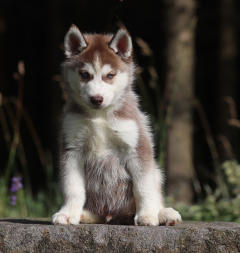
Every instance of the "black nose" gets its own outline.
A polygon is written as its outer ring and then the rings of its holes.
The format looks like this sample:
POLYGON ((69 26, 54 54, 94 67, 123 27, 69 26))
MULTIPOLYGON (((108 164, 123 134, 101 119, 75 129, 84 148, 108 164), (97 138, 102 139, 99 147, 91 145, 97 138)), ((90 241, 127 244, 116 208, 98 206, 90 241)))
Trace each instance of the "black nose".
POLYGON ((103 101, 103 97, 99 95, 94 96, 90 97, 90 100, 93 105, 100 106, 101 105, 103 101))

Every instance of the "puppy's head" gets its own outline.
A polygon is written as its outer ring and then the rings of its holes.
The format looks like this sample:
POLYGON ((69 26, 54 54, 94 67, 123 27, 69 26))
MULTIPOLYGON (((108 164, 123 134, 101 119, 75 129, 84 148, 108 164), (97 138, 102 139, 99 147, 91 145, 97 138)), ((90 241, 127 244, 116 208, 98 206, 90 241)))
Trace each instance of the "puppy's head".
POLYGON ((78 28, 73 24, 65 36, 64 45, 66 60, 63 65, 65 83, 70 96, 77 103, 90 109, 95 109, 97 110, 117 106, 129 86, 131 85, 133 77, 134 67, 132 59, 132 44, 131 37, 125 29, 121 29, 114 35, 92 34, 82 34, 78 28))

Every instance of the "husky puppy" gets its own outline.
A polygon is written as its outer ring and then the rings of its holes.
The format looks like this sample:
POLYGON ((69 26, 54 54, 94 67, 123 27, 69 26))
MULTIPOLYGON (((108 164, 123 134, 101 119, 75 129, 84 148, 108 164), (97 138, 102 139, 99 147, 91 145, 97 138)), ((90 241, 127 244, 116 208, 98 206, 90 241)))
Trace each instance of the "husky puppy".
POLYGON ((76 26, 72 25, 65 37, 64 43, 66 59, 63 65, 63 75, 66 88, 69 98, 65 108, 63 117, 60 144, 60 169, 64 202, 62 207, 53 217, 53 224, 101 223, 120 218, 124 221, 130 217, 136 225, 157 225, 161 224, 172 225, 181 221, 180 213, 171 208, 165 208, 161 191, 162 179, 161 172, 154 160, 153 151, 153 142, 147 118, 139 109, 137 98, 133 90, 132 85, 135 78, 135 66, 133 60, 132 40, 127 30, 121 28, 115 35, 95 34, 82 34, 76 26))

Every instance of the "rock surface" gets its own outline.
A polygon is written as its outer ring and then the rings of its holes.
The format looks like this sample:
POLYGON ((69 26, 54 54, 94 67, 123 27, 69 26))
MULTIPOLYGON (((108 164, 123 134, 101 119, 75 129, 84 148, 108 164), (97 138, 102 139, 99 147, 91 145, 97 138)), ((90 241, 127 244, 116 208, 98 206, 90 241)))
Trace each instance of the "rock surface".
POLYGON ((231 253, 240 252, 240 224, 236 223, 217 222, 213 223, 197 222, 188 222, 172 227, 166 227, 162 226, 156 227, 143 227, 116 225, 108 225, 82 224, 77 226, 71 225, 52 225, 49 221, 40 220, 2 219, 0 222, 0 252, 12 252, 16 253, 25 252, 102 252, 122 252, 126 253, 131 252, 162 252, 166 253, 170 252, 174 253, 181 252, 214 252, 218 253, 227 252, 231 253))

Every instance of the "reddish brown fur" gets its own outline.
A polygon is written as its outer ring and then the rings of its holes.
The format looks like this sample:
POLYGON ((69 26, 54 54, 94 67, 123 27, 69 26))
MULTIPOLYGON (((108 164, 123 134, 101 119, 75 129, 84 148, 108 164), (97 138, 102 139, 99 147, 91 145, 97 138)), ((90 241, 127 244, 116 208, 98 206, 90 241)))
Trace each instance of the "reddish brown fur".
POLYGON ((112 68, 116 70, 125 71, 127 70, 127 66, 125 62, 109 47, 109 44, 112 38, 112 35, 94 34, 84 34, 84 37, 87 43, 87 48, 82 51, 81 53, 74 56, 70 59, 65 62, 66 65, 73 68, 78 67, 80 68, 83 67, 85 62, 90 63, 94 62, 96 56, 99 55, 100 62, 102 66, 106 64, 110 64, 112 68))
POLYGON ((126 95, 124 104, 123 105, 119 110, 115 112, 115 115, 120 118, 127 119, 131 119, 135 120, 138 124, 139 130, 139 135, 138 142, 136 150, 140 160, 143 164, 143 168, 147 168, 154 163, 153 154, 153 150, 150 141, 147 136, 143 128, 142 122, 140 117, 138 108, 137 107, 137 102, 134 96, 131 96, 131 94, 129 91, 126 95))

